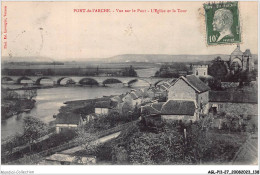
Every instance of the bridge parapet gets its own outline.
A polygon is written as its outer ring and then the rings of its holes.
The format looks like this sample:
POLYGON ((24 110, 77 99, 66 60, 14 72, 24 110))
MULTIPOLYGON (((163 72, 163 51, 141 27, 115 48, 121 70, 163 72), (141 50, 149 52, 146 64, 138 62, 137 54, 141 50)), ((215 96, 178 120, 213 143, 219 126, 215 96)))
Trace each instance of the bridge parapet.
POLYGON ((52 81, 53 83, 53 85, 60 85, 61 81, 67 78, 72 80, 77 84, 78 84, 85 79, 86 80, 91 80, 98 83, 98 85, 102 86, 104 83, 106 81, 110 79, 118 80, 118 82, 122 82, 122 84, 127 85, 132 81, 133 83, 136 79, 136 81, 144 81, 151 85, 154 85, 160 81, 165 81, 169 80, 169 78, 165 78, 149 77, 115 77, 109 76, 105 77, 91 76, 3 76, 2 78, 2 82, 4 80, 13 80, 13 84, 14 83, 20 84, 22 80, 32 80, 33 83, 39 85, 43 79, 48 79, 52 81))

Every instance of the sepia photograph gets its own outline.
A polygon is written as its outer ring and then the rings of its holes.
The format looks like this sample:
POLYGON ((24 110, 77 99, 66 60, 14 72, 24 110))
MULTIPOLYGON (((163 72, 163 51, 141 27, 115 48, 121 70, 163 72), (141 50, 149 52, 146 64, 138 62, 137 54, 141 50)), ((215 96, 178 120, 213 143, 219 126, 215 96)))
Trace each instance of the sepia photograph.
POLYGON ((37 167, 41 168, 41 172, 66 173, 65 168, 79 165, 69 172, 82 173, 81 168, 96 168, 104 166, 113 167, 117 165, 126 166, 130 169, 140 165, 147 168, 155 166, 163 169, 162 165, 170 166, 171 173, 175 174, 174 167, 182 166, 184 174, 191 167, 199 168, 208 165, 203 174, 259 174, 258 149, 258 1, 188 1, 184 2, 172 1, 168 2, 144 1, 127 2, 37 1, 1 1, 1 168, 1 174, 37 174, 37 167), (50 170, 55 167, 63 169, 59 172, 50 170), (220 170, 211 165, 226 166, 220 170), (245 164, 252 167, 241 169, 245 164), (24 165, 13 170, 16 165, 24 165))

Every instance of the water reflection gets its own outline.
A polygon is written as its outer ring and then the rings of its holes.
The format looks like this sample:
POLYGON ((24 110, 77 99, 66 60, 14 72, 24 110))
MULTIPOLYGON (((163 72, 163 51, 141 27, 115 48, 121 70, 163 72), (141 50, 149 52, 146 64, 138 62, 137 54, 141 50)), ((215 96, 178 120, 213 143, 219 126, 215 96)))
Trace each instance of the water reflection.
POLYGON ((57 87, 59 88, 39 89, 37 90, 37 94, 35 106, 30 112, 26 113, 20 114, 20 116, 14 116, 2 121, 1 126, 2 139, 15 134, 22 132, 22 120, 24 116, 34 116, 38 118, 47 123, 54 120, 53 115, 58 113, 60 108, 65 101, 82 100, 96 98, 101 97, 104 95, 118 95, 129 91, 129 88, 115 87, 112 88, 106 87, 57 87))
MULTIPOLYGON (((27 113, 23 113, 17 116, 16 115, 5 120, 1 121, 1 130, 2 140, 17 133, 22 133, 23 119, 26 116, 34 116, 39 118, 44 122, 48 123, 54 120, 53 115, 58 113, 60 108, 65 101, 81 100, 90 99, 101 97, 105 95, 107 96, 112 95, 119 95, 128 91, 133 88, 137 88, 146 87, 150 84, 142 80, 140 80, 132 84, 131 88, 127 88, 121 83, 108 85, 108 87, 83 87, 79 86, 71 87, 62 87, 43 89, 37 89, 37 95, 35 98, 36 101, 35 106, 31 111, 27 113)), ((151 69, 141 69, 137 70, 138 76, 143 77, 150 77, 154 75, 157 69, 156 67, 151 69)), ((44 79, 40 82, 42 86, 49 85, 53 83, 50 79, 44 79)), ((17 88, 23 87, 23 85, 2 84, 2 87, 17 88)), ((30 83, 30 80, 22 80, 23 83, 30 83)), ((62 83, 66 82, 66 78, 62 83)))

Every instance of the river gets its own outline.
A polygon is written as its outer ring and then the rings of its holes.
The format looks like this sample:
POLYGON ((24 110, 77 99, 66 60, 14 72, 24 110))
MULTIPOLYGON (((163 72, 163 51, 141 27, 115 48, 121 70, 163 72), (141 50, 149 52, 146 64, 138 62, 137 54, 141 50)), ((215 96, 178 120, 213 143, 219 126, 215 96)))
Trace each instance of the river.
MULTIPOLYGON (((112 95, 118 95, 130 91, 131 88, 124 87, 120 86, 116 87, 84 87, 77 86, 73 87, 63 87, 40 89, 37 90, 37 95, 35 98, 36 101, 35 106, 31 111, 27 113, 23 113, 19 116, 13 116, 1 122, 1 139, 5 139, 18 133, 23 133, 23 118, 26 116, 34 116, 40 119, 46 123, 48 123, 54 120, 53 115, 58 113, 59 109, 66 101, 81 100, 91 99, 101 97, 105 95, 107 96, 112 95)), ((152 68, 150 69, 141 69, 137 70, 138 76, 145 76, 149 77, 154 75, 154 73, 158 69, 152 68)), ((148 84, 142 82, 135 83, 133 88, 138 88, 146 86, 148 84)))

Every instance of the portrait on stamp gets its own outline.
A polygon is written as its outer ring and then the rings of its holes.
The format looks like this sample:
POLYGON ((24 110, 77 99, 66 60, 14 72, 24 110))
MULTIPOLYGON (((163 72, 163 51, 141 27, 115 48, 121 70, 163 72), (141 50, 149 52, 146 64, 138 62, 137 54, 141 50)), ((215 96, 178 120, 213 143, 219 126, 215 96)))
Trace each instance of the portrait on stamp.
POLYGON ((240 34, 239 16, 238 13, 238 2, 225 2, 227 3, 214 4, 216 3, 208 4, 204 4, 205 13, 206 18, 205 19, 206 23, 207 35, 207 44, 210 45, 220 44, 231 43, 238 43, 241 41, 240 34))

